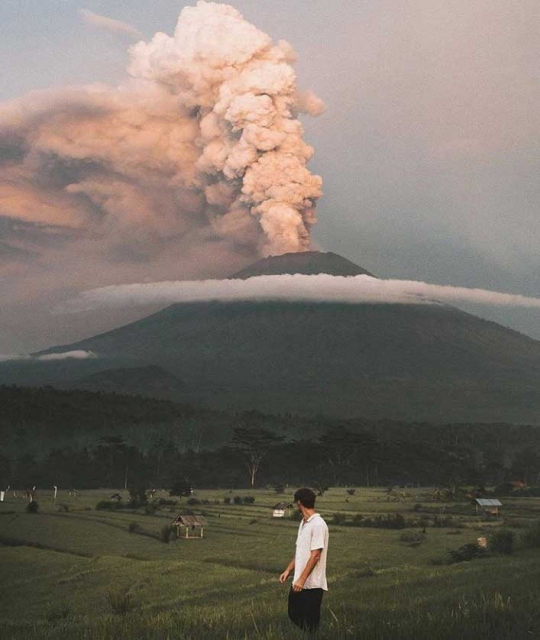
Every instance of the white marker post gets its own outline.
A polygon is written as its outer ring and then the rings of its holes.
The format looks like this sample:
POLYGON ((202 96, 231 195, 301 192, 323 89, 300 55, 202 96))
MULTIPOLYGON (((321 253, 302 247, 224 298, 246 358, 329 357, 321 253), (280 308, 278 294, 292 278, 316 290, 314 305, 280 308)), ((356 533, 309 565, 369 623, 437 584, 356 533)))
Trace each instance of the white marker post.
POLYGON ((54 489, 54 499, 55 501, 57 497, 57 493, 58 487, 55 485, 53 485, 54 489))

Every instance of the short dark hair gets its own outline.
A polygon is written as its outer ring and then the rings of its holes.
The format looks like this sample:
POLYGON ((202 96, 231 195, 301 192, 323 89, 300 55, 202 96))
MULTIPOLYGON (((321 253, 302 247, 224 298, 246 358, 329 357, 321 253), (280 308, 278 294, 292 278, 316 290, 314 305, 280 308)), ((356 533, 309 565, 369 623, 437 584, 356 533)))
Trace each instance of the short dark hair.
POLYGON ((294 494, 294 500, 295 502, 299 501, 306 508, 314 508, 316 497, 314 491, 309 488, 302 488, 297 490, 294 494))

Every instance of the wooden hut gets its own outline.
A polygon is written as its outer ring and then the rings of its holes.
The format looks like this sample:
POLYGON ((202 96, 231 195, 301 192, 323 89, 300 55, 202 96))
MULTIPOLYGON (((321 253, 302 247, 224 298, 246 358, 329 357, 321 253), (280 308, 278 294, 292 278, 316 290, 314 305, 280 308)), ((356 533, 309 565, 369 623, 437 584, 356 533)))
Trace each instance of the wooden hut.
POLYGON ((179 514, 172 522, 173 526, 177 527, 177 537, 185 537, 186 539, 195 538, 204 538, 204 526, 206 526, 206 520, 201 515, 185 515, 179 514), (181 536, 181 528, 185 527, 185 535, 181 536))
POLYGON ((283 518, 287 513, 287 518, 290 514, 290 510, 293 504, 282 502, 275 504, 272 510, 272 517, 277 518, 283 518))
POLYGON ((498 516, 500 507, 502 507, 502 503, 498 499, 476 498, 475 501, 476 514, 479 514, 481 512, 486 513, 492 515, 498 516))

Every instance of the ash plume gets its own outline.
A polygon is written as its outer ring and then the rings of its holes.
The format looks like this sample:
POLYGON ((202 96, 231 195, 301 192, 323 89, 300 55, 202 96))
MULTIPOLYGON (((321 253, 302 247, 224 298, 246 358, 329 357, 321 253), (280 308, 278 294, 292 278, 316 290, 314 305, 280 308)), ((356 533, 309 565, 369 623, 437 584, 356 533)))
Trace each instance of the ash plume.
POLYGON ((269 36, 246 21, 234 7, 201 1, 181 12, 173 37, 159 32, 148 42, 139 42, 130 50, 129 81, 117 88, 99 85, 36 92, 0 106, 0 216, 10 225, 7 241, 13 251, 46 252, 49 244, 84 246, 84 252, 116 260, 147 260, 165 251, 182 253, 185 245, 196 247, 200 256, 244 253, 244 257, 309 249, 316 200, 321 196, 321 180, 305 167, 314 150, 304 142, 299 112, 319 114, 324 106, 313 93, 299 93, 293 66, 295 57, 291 46, 282 41, 274 44, 269 36))

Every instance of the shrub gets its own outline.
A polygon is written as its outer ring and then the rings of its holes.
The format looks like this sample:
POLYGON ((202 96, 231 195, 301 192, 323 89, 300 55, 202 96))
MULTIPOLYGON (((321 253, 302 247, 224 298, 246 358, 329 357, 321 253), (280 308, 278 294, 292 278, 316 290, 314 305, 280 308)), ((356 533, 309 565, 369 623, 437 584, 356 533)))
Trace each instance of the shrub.
POLYGON ((108 501, 109 500, 105 500, 97 503, 96 508, 96 510, 111 510, 120 509, 122 508, 122 504, 120 503, 108 501))
POLYGON ((107 597, 110 606, 113 613, 119 615, 124 615, 134 608, 134 604, 132 596, 126 589, 115 589, 111 588, 108 592, 107 597))
POLYGON ((163 526, 160 531, 160 538, 162 542, 168 544, 171 540, 175 534, 175 528, 172 524, 168 524, 164 526, 163 526))
POLYGON ((538 521, 530 526, 523 532, 522 537, 523 544, 528 547, 536 548, 540 548, 540 521, 538 521))
POLYGON ((503 482, 495 487, 493 491, 493 495, 504 496, 509 495, 513 492, 513 488, 514 488, 511 482, 503 482))
POLYGON ((387 516, 386 519, 381 519, 378 523, 381 528, 396 529, 401 529, 405 528, 406 524, 405 519, 401 514, 397 513, 396 514, 387 516))
POLYGON ((397 513, 392 516, 389 515, 386 522, 386 528, 395 529, 401 529, 405 528, 406 524, 405 518, 401 514, 397 513))
POLYGON ((162 506, 172 506, 176 505, 179 501, 160 498, 157 501, 157 505, 162 506))
POLYGON ((242 498, 239 496, 234 496, 233 501, 235 505, 238 505, 242 503, 242 498))
POLYGON ((365 517, 361 514, 355 514, 352 518, 352 525, 355 526, 362 526, 362 522, 364 518, 365 517))
POLYGON ((246 496, 244 496, 243 501, 246 504, 253 504, 255 501, 255 497, 250 495, 246 496))
POLYGON ((249 521, 249 525, 251 525, 258 524, 258 519, 254 518, 249 521))
POLYGON ((141 529, 138 523, 134 522, 130 522, 132 523, 129 523, 128 528, 129 533, 138 533, 140 530, 141 529))
POLYGON ((416 512, 417 512, 421 511, 423 507, 422 504, 418 503, 415 503, 413 507, 413 511, 416 512))
POLYGON ((146 515, 154 515, 158 509, 158 505, 150 503, 149 503, 145 505, 145 509, 144 510, 146 515))
POLYGON ((226 497, 223 499, 223 503, 225 504, 229 504, 231 503, 231 499, 230 497, 226 497))
POLYGON ((137 486, 129 489, 130 497, 130 507, 135 508, 146 505, 148 501, 146 490, 144 486, 137 486))
POLYGON ((192 498, 194 497, 187 499, 187 504, 191 506, 201 505, 201 501, 200 501, 196 498, 192 498))
POLYGON ((347 515, 343 513, 337 512, 333 514, 332 520, 333 524, 338 525, 344 525, 347 519, 347 515))
POLYGON ((398 513, 399 514, 389 514, 385 516, 381 515, 369 518, 364 517, 359 514, 353 518, 353 525, 358 526, 372 528, 395 529, 403 529, 409 524, 402 515, 398 513))
POLYGON ((417 546, 423 543, 426 539, 426 535, 422 533, 414 532, 409 532, 400 534, 400 541, 407 545, 412 547, 417 546))
POLYGON ((346 491, 348 495, 353 496, 355 494, 356 490, 357 489, 349 488, 351 489, 347 489, 346 491))
POLYGON ((276 494, 282 494, 285 492, 285 488, 283 484, 281 483, 279 483, 274 486, 274 490, 276 494))
POLYGON ((449 559, 450 563, 456 563, 484 558, 489 556, 489 552, 475 543, 469 543, 460 547, 456 550, 451 550, 449 553, 449 559))
POLYGON ((432 526, 442 528, 457 528, 462 526, 461 522, 454 517, 449 515, 445 516, 439 515, 435 515, 432 526))
POLYGON ((57 511, 62 512, 68 513, 69 511, 69 507, 67 504, 63 504, 63 503, 58 505, 57 511))
POLYGON ((188 481, 184 480, 180 480, 175 482, 174 482, 169 492, 169 496, 182 496, 186 497, 191 495, 192 491, 192 485, 188 481))
POLYGON ((303 516, 301 512, 297 510, 293 510, 291 513, 290 518, 291 520, 299 522, 301 519, 302 521, 303 516))
POLYGON ((39 510, 39 504, 34 500, 32 500, 26 507, 26 512, 29 513, 33 514, 37 514, 39 510))
POLYGON ((488 539, 488 546, 491 552, 497 554, 510 555, 513 553, 513 549, 515 538, 514 532, 508 529, 500 529, 493 532, 488 539))

